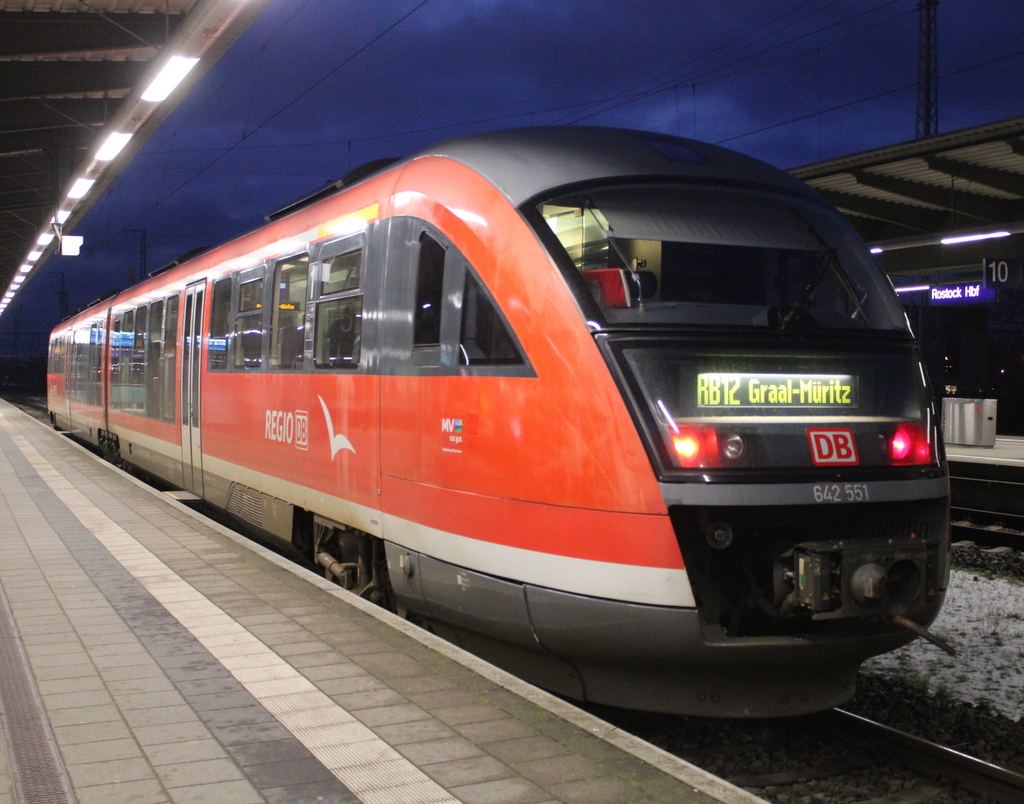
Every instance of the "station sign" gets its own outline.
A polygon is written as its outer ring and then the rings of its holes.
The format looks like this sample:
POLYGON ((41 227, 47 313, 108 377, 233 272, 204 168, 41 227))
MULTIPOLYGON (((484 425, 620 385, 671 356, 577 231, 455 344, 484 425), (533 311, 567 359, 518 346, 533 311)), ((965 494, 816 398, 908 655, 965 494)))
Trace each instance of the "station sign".
POLYGON ((1018 289, 1023 286, 1022 277, 1021 260, 1012 258, 1008 259, 990 258, 982 258, 983 282, 986 288, 1009 289, 1018 289))
POLYGON ((985 287, 982 282, 974 282, 937 286, 933 286, 929 293, 929 300, 932 305, 957 305, 977 303, 988 303, 997 301, 998 291, 992 287, 985 287))

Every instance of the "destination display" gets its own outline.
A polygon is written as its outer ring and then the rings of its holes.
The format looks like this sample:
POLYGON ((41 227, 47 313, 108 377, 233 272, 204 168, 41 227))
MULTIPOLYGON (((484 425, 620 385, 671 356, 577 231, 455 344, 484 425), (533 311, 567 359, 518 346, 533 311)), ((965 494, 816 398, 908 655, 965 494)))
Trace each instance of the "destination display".
POLYGON ((697 404, 699 408, 735 409, 752 408, 774 408, 778 409, 807 408, 854 409, 858 404, 858 377, 851 375, 811 374, 713 373, 697 374, 697 404))

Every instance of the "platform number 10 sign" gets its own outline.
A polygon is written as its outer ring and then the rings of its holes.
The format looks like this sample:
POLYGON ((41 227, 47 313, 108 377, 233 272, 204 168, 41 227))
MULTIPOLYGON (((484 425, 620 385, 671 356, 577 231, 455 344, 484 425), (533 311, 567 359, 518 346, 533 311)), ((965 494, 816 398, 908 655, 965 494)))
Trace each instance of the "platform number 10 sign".
POLYGON ((1022 287, 1021 276, 1021 259, 1005 259, 983 258, 982 262, 984 287, 1005 289, 1014 288, 1022 287))

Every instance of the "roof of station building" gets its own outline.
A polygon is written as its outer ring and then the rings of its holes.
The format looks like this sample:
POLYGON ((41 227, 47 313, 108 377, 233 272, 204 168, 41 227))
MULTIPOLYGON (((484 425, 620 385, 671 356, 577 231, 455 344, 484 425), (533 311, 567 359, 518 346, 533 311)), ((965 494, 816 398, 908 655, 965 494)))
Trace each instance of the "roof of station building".
MULTIPOLYGON (((257 0, 88 0, 0 0, 0 292, 9 286, 65 198, 71 182, 95 165, 94 156, 102 138, 115 129, 133 134, 123 153, 92 176, 96 181, 91 196, 78 201, 64 226, 69 232, 188 90, 270 1, 257 0), (157 104, 140 101, 140 96, 172 53, 201 59, 173 96, 157 104)), ((56 246, 49 245, 34 265, 39 268, 56 246)))

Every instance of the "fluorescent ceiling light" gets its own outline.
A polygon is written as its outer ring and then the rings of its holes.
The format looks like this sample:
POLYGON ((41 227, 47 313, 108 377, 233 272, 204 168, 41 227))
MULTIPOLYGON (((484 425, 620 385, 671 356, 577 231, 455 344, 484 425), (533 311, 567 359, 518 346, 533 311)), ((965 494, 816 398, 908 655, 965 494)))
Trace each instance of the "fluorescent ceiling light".
POLYGON ((115 158, 125 146, 132 137, 132 133, 124 133, 115 131, 108 136, 98 151, 95 158, 99 161, 109 161, 115 158))
POLYGON ((16 276, 11 283, 11 288, 15 288, 21 285, 24 280, 24 276, 16 276))
POLYGON ((199 60, 198 58, 189 58, 175 55, 171 58, 141 96, 142 100, 152 102, 163 101, 185 77, 199 60))
POLYGON ((78 178, 68 193, 68 198, 73 199, 79 199, 83 197, 87 194, 94 184, 95 180, 80 178, 78 178))
POLYGON ((940 241, 943 245, 947 245, 988 239, 1005 237, 1010 236, 1010 232, 1006 231, 993 232, 944 238, 940 241))
POLYGON ((870 249, 870 253, 873 254, 878 254, 883 253, 883 249, 880 247, 874 247, 870 249))
POLYGON ((36 250, 31 252, 27 255, 27 259, 33 262, 39 259, 42 255, 42 250, 36 250))
POLYGON ((62 209, 58 211, 55 220, 56 224, 64 224, 71 214, 71 210, 64 210, 62 209))
POLYGON ((18 273, 28 273, 32 268, 31 264, 26 263, 21 266, 18 273))
POLYGON ((37 240, 37 244, 41 246, 47 246, 51 242, 52 242, 55 236, 53 233, 43 232, 37 240))
POLYGON ((922 291, 926 291, 930 289, 930 285, 924 284, 925 285, 908 286, 898 287, 894 288, 897 294, 902 293, 922 291))

